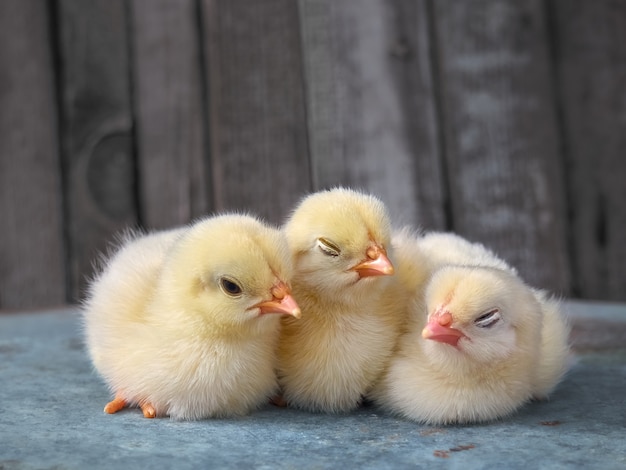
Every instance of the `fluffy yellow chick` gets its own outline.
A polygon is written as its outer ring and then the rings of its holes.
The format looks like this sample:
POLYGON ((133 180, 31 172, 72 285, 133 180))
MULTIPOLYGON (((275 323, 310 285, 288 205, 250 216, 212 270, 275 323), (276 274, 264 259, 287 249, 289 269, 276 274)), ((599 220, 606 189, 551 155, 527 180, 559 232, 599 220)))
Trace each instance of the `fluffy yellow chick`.
POLYGON ((401 291, 395 292, 397 309, 406 311, 410 302, 412 311, 426 310, 423 304, 423 293, 427 282, 434 271, 443 266, 452 264, 457 265, 482 266, 503 269, 516 275, 516 270, 483 245, 478 243, 473 243, 453 233, 445 232, 431 232, 424 234, 409 227, 405 227, 392 233, 392 246, 397 282, 401 291), (418 306, 421 298, 422 306, 418 306))
MULTIPOLYGON (((533 397, 539 399, 546 398, 563 375, 569 352, 568 340, 570 328, 563 316, 560 302, 551 297, 547 292, 532 288, 533 293, 541 306, 543 314, 542 321, 542 352, 537 373, 537 382, 533 397)), ((479 243, 471 242, 456 234, 439 232, 431 232, 417 239, 419 254, 420 258, 416 258, 420 265, 428 264, 433 269, 450 264, 459 265, 491 267, 507 271, 514 275, 518 275, 517 270, 509 265, 493 251, 479 243)))
POLYGON ((567 338, 568 328, 557 302, 530 288, 511 271, 496 268, 447 265, 436 270, 426 287, 425 298, 427 316, 424 312, 422 294, 417 293, 410 331, 401 338, 398 352, 391 361, 388 370, 372 395, 376 402, 388 409, 415 421, 434 424, 477 422, 492 420, 508 415, 532 398, 545 398, 565 374, 568 351, 567 338))
POLYGON ((395 307, 393 292, 397 291, 392 276, 394 269, 387 252, 390 242, 390 223, 385 205, 373 196, 342 188, 337 188, 312 194, 304 199, 292 214, 284 229, 294 261, 293 293, 302 309, 302 319, 296 322, 284 317, 279 349, 278 375, 284 398, 289 405, 312 411, 333 412, 346 412, 358 406, 362 398, 382 372, 392 352, 403 320, 395 307))
POLYGON ((84 308, 84 322, 87 346, 95 367, 116 396, 105 408, 106 413, 115 413, 126 406, 139 405, 147 418, 168 415, 176 419, 195 419, 243 414, 265 402, 276 391, 275 350, 281 324, 278 313, 299 318, 300 310, 290 293, 291 258, 282 232, 249 216, 233 214, 204 219, 186 228, 127 238, 96 279, 92 282, 84 308))

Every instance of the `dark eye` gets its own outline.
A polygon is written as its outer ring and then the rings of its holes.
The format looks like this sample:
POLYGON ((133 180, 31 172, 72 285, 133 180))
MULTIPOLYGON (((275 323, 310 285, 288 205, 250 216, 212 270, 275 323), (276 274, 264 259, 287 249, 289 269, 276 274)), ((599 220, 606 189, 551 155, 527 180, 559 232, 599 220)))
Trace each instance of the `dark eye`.
POLYGON ((222 289, 226 294, 232 296, 236 296, 242 293, 242 288, 234 281, 230 279, 222 277, 219 282, 222 289))
POLYGON ((318 238, 316 244, 321 251, 325 254, 329 256, 335 257, 339 256, 341 250, 337 245, 330 241, 324 238, 318 238))
POLYGON ((496 308, 488 311, 480 316, 474 320, 475 325, 481 328, 487 328, 491 327, 497 323, 501 318, 500 310, 496 308))

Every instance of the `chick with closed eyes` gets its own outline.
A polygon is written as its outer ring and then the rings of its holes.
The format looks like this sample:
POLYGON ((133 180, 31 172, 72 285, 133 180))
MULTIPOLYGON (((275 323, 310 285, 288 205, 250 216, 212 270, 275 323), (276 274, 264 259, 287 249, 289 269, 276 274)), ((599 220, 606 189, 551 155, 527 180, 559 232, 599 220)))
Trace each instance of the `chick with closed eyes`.
POLYGON ((139 405, 145 417, 168 416, 177 419, 196 419, 244 414, 264 403, 277 390, 275 352, 280 327, 279 315, 299 317, 301 312, 290 292, 291 259, 282 233, 250 216, 227 214, 202 220, 189 227, 143 235, 129 236, 91 284, 83 312, 86 343, 94 365, 116 397, 104 407, 106 412, 114 413, 127 406, 139 405))
MULTIPOLYGON (((539 289, 531 288, 532 292, 539 303, 543 314, 542 319, 542 327, 541 358, 538 366, 537 377, 537 385, 533 393, 533 399, 546 399, 565 373, 570 356, 568 339, 570 330, 569 324, 563 315, 561 303, 545 291, 539 289)), ((455 233, 431 232, 416 239, 420 257, 413 259, 418 261, 420 265, 429 264, 431 269, 447 265, 457 265, 490 267, 507 271, 515 276, 519 276, 517 270, 502 259, 493 251, 481 243, 471 242, 455 233)))
POLYGON ((488 267, 446 265, 436 270, 427 284, 424 298, 417 292, 410 331, 401 338, 398 351, 392 359, 384 377, 372 394, 376 402, 385 408, 415 421, 432 424, 467 423, 493 420, 509 415, 532 398, 545 398, 564 376, 568 353, 567 334, 569 330, 556 301, 529 287, 511 271, 488 267))
POLYGON ((394 270, 388 251, 390 243, 390 223, 385 205, 373 196, 341 187, 312 194, 304 199, 292 214, 284 229, 294 261, 293 292, 302 310, 302 319, 296 322, 284 317, 279 347, 278 375, 284 398, 289 405, 310 411, 329 412, 345 412, 356 408, 383 371, 395 345, 403 320, 395 294, 400 291, 392 275, 394 270))

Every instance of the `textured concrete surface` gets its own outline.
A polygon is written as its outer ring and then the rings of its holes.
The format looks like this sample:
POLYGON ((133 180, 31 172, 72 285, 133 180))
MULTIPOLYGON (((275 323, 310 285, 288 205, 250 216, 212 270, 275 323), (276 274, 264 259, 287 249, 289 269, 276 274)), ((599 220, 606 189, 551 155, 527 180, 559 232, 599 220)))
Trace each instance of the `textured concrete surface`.
POLYGON ((178 422, 167 419, 145 420, 138 410, 128 410, 112 416, 101 411, 109 396, 103 384, 93 372, 83 347, 76 310, 0 315, 0 469, 201 468, 417 468, 533 468, 588 468, 611 469, 626 468, 626 305, 605 305, 589 303, 569 303, 568 307, 574 322, 573 338, 580 352, 577 362, 549 402, 529 404, 514 416, 499 422, 483 425, 436 427, 420 425, 391 416, 373 407, 365 407, 349 415, 332 416, 312 414, 269 406, 244 418, 193 422, 178 422))

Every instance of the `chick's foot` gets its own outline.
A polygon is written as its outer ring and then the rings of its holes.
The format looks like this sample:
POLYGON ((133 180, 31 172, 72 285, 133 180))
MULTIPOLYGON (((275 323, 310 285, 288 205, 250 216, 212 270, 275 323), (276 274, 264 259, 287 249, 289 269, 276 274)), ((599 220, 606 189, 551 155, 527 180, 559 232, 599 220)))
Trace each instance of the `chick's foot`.
POLYGON ((116 395, 114 399, 105 405, 104 412, 109 414, 113 414, 121 410, 127 406, 126 400, 118 395, 116 395))

